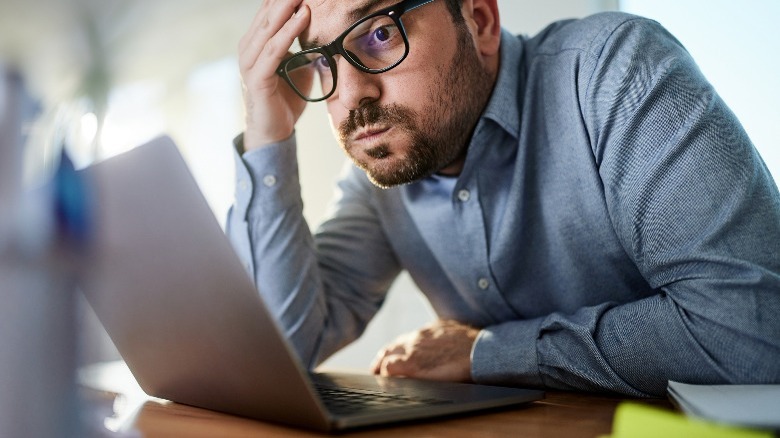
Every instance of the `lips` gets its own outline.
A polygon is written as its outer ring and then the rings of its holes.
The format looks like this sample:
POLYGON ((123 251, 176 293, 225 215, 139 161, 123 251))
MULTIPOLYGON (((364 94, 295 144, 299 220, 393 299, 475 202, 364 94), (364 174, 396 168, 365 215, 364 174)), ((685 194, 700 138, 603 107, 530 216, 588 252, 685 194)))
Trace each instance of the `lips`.
POLYGON ((363 141, 370 141, 379 138, 381 135, 390 130, 390 127, 373 127, 369 128, 365 128, 360 130, 350 139, 354 142, 363 141))

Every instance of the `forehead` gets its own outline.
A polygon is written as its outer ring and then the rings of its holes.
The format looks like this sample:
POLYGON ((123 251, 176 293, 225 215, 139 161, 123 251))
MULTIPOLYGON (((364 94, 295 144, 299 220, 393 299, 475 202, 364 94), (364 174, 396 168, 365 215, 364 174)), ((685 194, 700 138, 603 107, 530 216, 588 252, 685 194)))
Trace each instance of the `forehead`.
POLYGON ((300 38, 301 45, 305 48, 326 44, 334 39, 350 25, 356 21, 373 12, 398 2, 400 0, 304 0, 303 4, 307 5, 311 12, 311 21, 309 26, 302 34, 300 38))

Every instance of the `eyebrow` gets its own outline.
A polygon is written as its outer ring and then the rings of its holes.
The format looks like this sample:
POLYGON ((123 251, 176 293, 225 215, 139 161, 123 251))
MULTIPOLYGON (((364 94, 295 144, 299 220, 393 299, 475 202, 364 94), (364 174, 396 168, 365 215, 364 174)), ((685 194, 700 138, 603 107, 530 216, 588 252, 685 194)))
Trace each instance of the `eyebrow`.
MULTIPOLYGON (((378 10, 377 6, 384 6, 389 3, 393 4, 399 0, 392 2, 389 0, 363 0, 362 4, 358 4, 358 6, 351 9, 347 14, 347 21, 352 24, 368 15, 375 10, 378 10)), ((302 50, 306 50, 327 44, 320 39, 315 37, 313 39, 305 41, 299 40, 302 50)))

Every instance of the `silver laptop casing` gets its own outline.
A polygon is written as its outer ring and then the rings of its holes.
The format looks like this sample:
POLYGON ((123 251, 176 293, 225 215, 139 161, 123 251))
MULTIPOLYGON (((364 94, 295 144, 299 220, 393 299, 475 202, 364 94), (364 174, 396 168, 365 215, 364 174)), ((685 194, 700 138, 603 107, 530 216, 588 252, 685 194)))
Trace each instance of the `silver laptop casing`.
POLYGON ((252 418, 319 430, 334 430, 472 411, 528 402, 544 397, 542 391, 475 385, 423 381, 367 375, 321 374, 313 376, 304 368, 264 303, 171 139, 165 136, 89 168, 83 172, 95 189, 95 228, 91 267, 83 288, 88 301, 141 387, 147 394, 172 401, 252 418), (453 402, 434 406, 339 417, 329 414, 312 388, 312 379, 333 384, 379 390, 429 398, 447 398, 453 402))

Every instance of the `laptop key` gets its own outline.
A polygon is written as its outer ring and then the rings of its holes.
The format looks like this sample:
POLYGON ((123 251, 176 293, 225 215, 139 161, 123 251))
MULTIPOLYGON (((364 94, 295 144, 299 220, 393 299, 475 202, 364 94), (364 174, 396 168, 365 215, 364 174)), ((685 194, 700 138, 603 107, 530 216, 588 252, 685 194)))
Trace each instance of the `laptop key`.
POLYGON ((388 393, 370 391, 346 388, 339 388, 315 385, 321 399, 329 411, 338 414, 347 414, 392 408, 398 408, 423 405, 434 405, 448 403, 451 401, 446 400, 417 397, 388 393))

